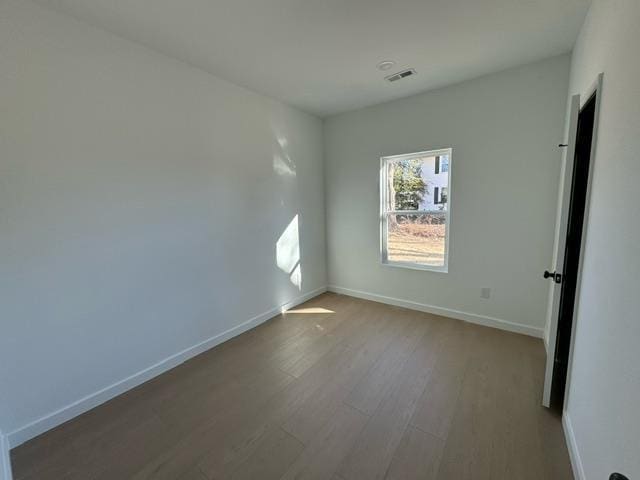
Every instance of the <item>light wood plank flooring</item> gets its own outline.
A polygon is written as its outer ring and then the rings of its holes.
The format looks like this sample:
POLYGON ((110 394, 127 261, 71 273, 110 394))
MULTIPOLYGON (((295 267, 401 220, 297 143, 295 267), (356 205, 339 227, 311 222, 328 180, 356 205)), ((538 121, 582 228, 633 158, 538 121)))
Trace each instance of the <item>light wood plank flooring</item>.
POLYGON ((288 479, 366 480, 371 479, 516 479, 520 480, 567 479, 573 478, 559 418, 540 406, 545 354, 540 340, 422 313, 334 294, 324 294, 231 340, 73 420, 11 451, 16 480, 177 479, 181 480, 288 479))

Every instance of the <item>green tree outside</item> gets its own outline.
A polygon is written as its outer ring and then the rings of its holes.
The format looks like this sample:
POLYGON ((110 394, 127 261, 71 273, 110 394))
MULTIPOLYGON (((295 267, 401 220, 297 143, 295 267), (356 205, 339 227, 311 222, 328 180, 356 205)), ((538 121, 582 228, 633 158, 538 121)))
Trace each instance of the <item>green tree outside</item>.
POLYGON ((428 194, 427 186, 422 177, 422 167, 423 163, 421 159, 408 159, 390 163, 389 166, 390 171, 388 177, 391 180, 389 200, 395 204, 389 207, 394 210, 417 210, 425 195, 428 194))

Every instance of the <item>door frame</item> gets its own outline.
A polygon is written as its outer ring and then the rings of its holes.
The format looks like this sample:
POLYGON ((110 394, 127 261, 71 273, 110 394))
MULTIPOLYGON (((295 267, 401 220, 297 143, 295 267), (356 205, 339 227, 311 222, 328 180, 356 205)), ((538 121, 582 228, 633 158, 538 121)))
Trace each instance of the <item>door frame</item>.
MULTIPOLYGON (((563 407, 563 414, 567 406, 573 359, 574 344, 577 324, 584 258, 587 235, 591 193, 596 151, 599 117, 602 97, 603 73, 599 73, 596 79, 582 95, 578 94, 571 96, 571 107, 569 113, 569 139, 565 156, 565 165, 564 174, 561 183, 562 187, 558 217, 559 224, 556 230, 555 268, 559 264, 561 270, 564 260, 572 179, 577 135, 578 118, 581 111, 595 93, 595 103, 594 120, 590 153, 580 252, 578 267, 567 369, 563 407)), ((559 285, 554 283, 550 289, 548 306, 549 316, 548 320, 549 326, 547 344, 547 360, 546 364, 542 404, 546 407, 550 406, 551 387, 554 363, 561 289, 555 289, 559 285)))

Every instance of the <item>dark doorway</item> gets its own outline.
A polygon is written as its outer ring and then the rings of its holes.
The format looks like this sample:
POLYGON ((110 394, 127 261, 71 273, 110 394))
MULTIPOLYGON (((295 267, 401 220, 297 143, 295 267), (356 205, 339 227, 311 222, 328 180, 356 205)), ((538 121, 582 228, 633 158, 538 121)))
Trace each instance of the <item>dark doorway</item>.
POLYGON ((575 156, 573 168, 570 199, 568 215, 567 234, 562 275, 558 277, 561 283, 561 289, 557 332, 551 389, 550 407, 561 412, 564 401, 574 309, 579 267, 588 182, 596 103, 597 91, 589 99, 579 113, 577 128, 575 156))

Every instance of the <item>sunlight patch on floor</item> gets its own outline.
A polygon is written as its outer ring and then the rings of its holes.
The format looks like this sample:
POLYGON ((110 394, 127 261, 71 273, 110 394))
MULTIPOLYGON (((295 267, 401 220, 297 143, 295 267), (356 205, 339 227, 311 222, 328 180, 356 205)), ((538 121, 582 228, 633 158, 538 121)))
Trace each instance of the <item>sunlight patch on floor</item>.
POLYGON ((286 311, 285 313, 298 313, 313 314, 332 313, 336 313, 332 310, 326 309, 327 308, 317 307, 308 307, 310 308, 291 309, 286 311))

